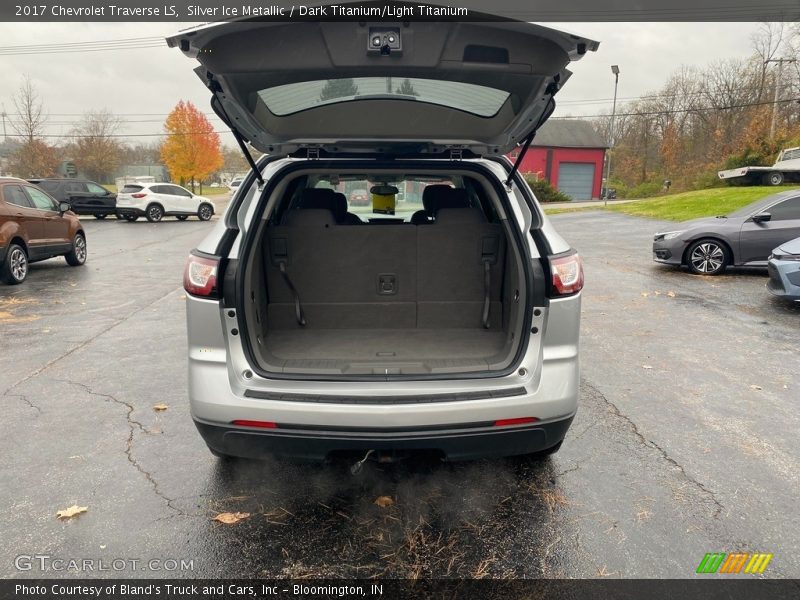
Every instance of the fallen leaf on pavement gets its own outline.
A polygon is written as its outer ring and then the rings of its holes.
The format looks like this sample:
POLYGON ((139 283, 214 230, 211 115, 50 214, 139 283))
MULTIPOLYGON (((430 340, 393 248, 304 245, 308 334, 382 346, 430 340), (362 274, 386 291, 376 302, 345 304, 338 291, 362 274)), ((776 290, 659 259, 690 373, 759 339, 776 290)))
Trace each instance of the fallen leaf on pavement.
POLYGON ((641 368, 646 369, 652 369, 654 368, 650 365, 645 365, 647 364, 641 366, 643 367, 641 368))
POLYGON ((62 510, 57 511, 56 515, 58 519, 69 519, 88 510, 88 507, 81 507, 77 505, 72 506, 62 510))
POLYGON ((375 504, 382 508, 385 508, 394 504, 394 502, 392 498, 388 496, 380 496, 375 499, 374 504, 375 504))
POLYGON ((160 403, 153 406, 153 410, 158 412, 167 410, 169 406, 163 403, 160 403))
POLYGON ((758 385, 752 384, 754 385, 750 385, 750 388, 754 390, 762 390, 762 387, 758 385))
POLYGON ((250 513, 235 512, 237 513, 221 513, 214 517, 212 520, 220 522, 226 524, 234 524, 240 521, 249 517, 250 513))
POLYGON ((677 295, 672 291, 668 291, 667 294, 668 297, 674 298, 677 295))
POLYGON ((641 292, 641 296, 644 297, 648 297, 649 295, 649 293, 647 292, 641 292))

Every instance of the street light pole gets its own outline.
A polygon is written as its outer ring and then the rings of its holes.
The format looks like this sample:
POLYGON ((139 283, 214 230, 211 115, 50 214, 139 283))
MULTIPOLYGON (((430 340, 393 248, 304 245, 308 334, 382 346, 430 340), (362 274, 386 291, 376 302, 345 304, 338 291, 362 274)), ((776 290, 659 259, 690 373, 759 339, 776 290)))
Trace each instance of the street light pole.
POLYGON ((609 138, 608 142, 609 146, 606 156, 606 173, 604 191, 604 206, 607 206, 609 192, 608 192, 610 180, 611 160, 611 150, 614 145, 614 129, 618 83, 620 70, 618 65, 612 65, 611 70, 615 77, 613 104, 612 105, 612 113, 609 131, 609 138))

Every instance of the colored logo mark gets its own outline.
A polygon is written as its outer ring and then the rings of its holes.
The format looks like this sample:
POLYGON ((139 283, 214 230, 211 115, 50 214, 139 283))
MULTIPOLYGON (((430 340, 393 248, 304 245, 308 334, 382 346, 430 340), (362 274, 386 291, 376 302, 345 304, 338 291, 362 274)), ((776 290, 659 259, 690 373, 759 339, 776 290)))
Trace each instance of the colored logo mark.
POLYGON ((696 573, 701 574, 711 574, 715 573, 726 574, 732 574, 745 573, 752 574, 763 573, 773 556, 773 553, 707 553, 702 560, 697 568, 696 573))

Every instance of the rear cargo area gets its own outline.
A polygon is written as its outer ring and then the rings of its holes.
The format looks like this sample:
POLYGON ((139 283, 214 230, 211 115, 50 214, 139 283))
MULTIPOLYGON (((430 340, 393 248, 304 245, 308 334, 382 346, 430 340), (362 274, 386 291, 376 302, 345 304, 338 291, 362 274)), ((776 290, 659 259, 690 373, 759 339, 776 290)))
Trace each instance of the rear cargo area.
POLYGON ((514 356, 519 338, 524 276, 502 223, 490 221, 480 207, 467 201, 467 195, 450 190, 435 209, 435 219, 365 219, 358 224, 325 207, 324 194, 306 189, 292 208, 262 228, 257 253, 252 262, 249 323, 252 346, 260 366, 270 372, 322 374, 409 374, 482 372, 505 368, 514 356))

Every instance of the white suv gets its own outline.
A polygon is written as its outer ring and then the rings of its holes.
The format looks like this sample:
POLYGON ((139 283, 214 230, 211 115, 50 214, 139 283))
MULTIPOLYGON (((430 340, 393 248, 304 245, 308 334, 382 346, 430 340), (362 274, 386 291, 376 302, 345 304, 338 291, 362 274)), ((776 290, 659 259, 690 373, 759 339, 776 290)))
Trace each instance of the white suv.
POLYGON ((118 192, 116 210, 118 217, 131 221, 135 221, 141 216, 145 216, 149 222, 160 222, 164 216, 175 216, 180 220, 185 220, 190 216, 196 216, 203 221, 209 221, 215 212, 215 206, 208 198, 194 194, 190 191, 178 185, 165 183, 138 183, 127 184, 118 192))
POLYGON ((579 387, 579 326, 583 272, 580 257, 554 230, 516 167, 505 155, 521 145, 521 156, 554 107, 554 95, 569 76, 566 65, 598 47, 597 42, 524 22, 437 23, 317 22, 234 22, 197 27, 167 40, 203 65, 196 70, 213 94, 212 107, 231 128, 253 167, 217 228, 190 254, 185 271, 191 416, 213 454, 257 458, 273 453, 320 460, 345 453, 388 461, 417 451, 436 452, 448 460, 557 451, 577 410, 579 387), (348 205, 348 194, 357 188, 369 191, 371 208, 348 205), (247 153, 245 140, 267 155, 256 164, 247 153))

